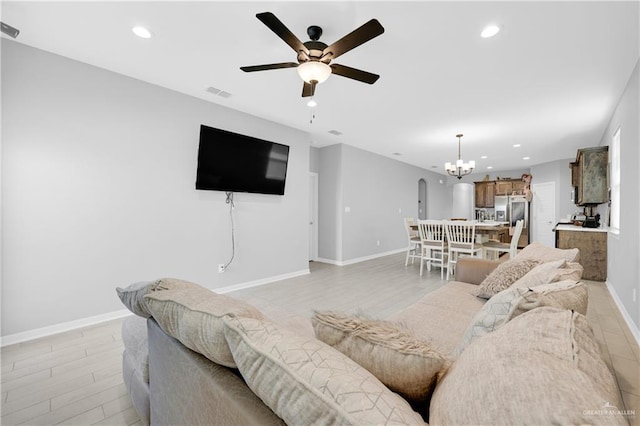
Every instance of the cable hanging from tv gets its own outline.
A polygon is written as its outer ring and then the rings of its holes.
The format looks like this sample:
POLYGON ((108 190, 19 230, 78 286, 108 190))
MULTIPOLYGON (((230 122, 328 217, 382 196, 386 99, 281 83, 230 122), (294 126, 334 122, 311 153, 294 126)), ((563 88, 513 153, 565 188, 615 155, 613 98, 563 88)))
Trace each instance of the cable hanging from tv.
POLYGON ((230 205, 229 216, 230 214, 231 228, 231 233, 232 253, 231 257, 228 262, 224 265, 223 269, 226 270, 227 268, 232 262, 235 256, 235 229, 233 215, 233 211, 235 207, 234 200, 234 192, 226 192, 226 199, 225 203, 230 205))

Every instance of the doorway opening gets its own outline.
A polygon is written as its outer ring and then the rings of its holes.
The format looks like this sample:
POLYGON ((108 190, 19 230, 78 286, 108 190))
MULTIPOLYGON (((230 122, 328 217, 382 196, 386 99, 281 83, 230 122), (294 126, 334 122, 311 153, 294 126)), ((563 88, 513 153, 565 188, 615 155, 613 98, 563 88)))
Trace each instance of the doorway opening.
POLYGON ((421 178, 418 182, 418 218, 421 220, 427 220, 427 183, 425 179, 421 178))

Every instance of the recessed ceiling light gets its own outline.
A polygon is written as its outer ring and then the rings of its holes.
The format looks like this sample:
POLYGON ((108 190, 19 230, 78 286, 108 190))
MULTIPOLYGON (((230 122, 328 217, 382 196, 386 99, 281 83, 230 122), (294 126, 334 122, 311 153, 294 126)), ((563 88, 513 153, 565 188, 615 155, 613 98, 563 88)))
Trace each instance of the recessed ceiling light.
POLYGON ((491 166, 487 166, 487 169, 493 169, 493 167, 491 166))
POLYGON ((513 146, 514 148, 518 148, 521 147, 521 144, 514 144, 513 146))
POLYGON ((317 102, 312 99, 308 101, 307 104, 308 107, 315 107, 317 106, 317 102))
POLYGON ((483 159, 485 159, 489 158, 485 155, 484 155, 479 158, 483 159))
POLYGON ((481 35, 482 38, 489 38, 495 36, 500 30, 499 26, 493 25, 488 25, 482 30, 481 35))
POLYGON ((528 160, 531 158, 527 156, 526 156, 522 158, 524 159, 522 160, 528 160))
POLYGON ((141 26, 137 26, 132 28, 133 33, 139 37, 147 39, 151 37, 151 32, 146 28, 141 26))

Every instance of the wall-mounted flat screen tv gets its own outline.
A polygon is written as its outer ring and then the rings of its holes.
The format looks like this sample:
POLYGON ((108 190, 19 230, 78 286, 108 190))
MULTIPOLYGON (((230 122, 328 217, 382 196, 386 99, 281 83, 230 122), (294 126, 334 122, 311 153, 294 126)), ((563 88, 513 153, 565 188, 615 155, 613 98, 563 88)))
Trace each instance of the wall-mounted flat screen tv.
POLYGON ((289 146, 202 125, 200 131, 196 185, 196 189, 203 190, 214 190, 230 192, 243 192, 267 194, 284 195, 289 152, 289 146))

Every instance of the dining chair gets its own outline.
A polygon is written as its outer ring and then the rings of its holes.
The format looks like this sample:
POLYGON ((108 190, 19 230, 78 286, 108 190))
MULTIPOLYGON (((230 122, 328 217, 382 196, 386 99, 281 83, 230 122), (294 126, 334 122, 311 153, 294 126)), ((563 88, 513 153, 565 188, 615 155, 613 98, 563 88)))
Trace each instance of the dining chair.
POLYGON ((408 217, 404 219, 404 223, 408 241, 408 245, 405 262, 405 267, 408 266, 409 257, 414 263, 415 258, 420 258, 420 245, 421 245, 419 233, 414 218, 408 217))
POLYGON ((494 241, 490 241, 483 244, 485 251, 485 257, 488 258, 499 258, 501 253, 509 253, 511 260, 515 257, 517 253, 517 247, 520 236, 522 232, 523 228, 524 220, 517 220, 515 228, 510 243, 505 243, 494 241))
POLYGON ((441 271, 441 279, 444 279, 444 269, 447 267, 448 251, 444 226, 444 222, 440 220, 418 220, 418 228, 421 242, 420 271, 420 276, 423 275, 424 262, 427 261, 427 270, 431 270, 431 264, 439 264, 441 271))
POLYGON ((448 280, 457 261, 459 255, 468 255, 483 258, 483 244, 476 242, 476 235, 475 233, 476 221, 447 221, 445 224, 446 235, 448 242, 448 251, 447 280, 448 280))

